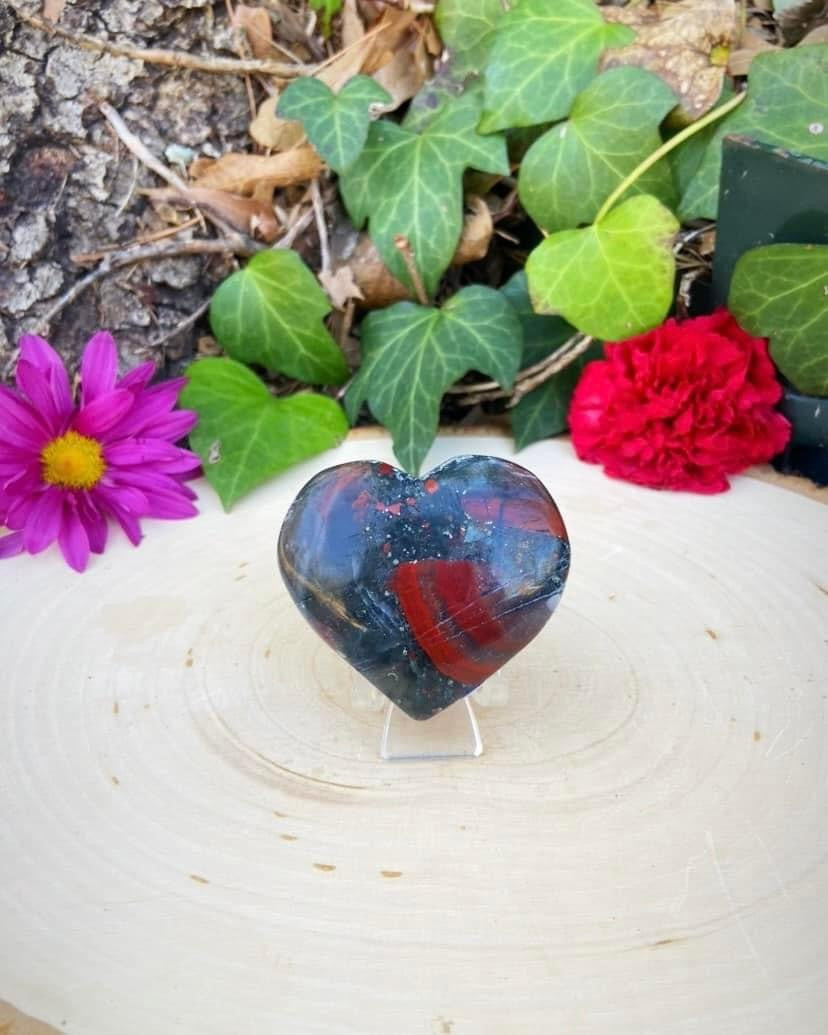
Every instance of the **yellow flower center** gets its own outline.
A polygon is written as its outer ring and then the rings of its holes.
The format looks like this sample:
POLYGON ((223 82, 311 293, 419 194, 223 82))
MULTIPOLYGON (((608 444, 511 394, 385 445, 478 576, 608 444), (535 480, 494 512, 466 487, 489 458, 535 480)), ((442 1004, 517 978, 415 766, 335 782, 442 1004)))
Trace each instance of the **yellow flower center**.
POLYGON ((43 480, 49 484, 72 489, 91 489, 100 481, 106 466, 103 457, 100 443, 94 439, 81 435, 74 431, 69 431, 58 438, 54 439, 45 446, 41 454, 43 480))

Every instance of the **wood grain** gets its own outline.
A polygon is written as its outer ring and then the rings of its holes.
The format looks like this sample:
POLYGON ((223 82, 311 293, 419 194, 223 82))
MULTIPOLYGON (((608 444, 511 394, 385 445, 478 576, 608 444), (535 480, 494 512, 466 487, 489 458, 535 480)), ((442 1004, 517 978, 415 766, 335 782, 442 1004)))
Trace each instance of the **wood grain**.
MULTIPOLYGON (((479 760, 389 765, 376 757, 383 714, 362 705, 359 680, 303 623, 275 574, 275 538, 284 511, 301 484, 319 467, 360 457, 393 458, 386 438, 355 436, 337 450, 278 479, 224 514, 207 486, 200 487, 202 515, 193 523, 155 523, 138 551, 118 542, 81 578, 50 554, 4 561, 0 624, 0 996, 31 1016, 75 1035, 247 1035, 536 1035, 819 1035, 828 1009, 828 787, 826 647, 828 510, 815 500, 754 478, 736 478, 731 492, 715 497, 656 493, 605 478, 597 467, 577 463, 567 442, 541 442, 516 457, 548 484, 569 524, 574 565, 562 606, 540 638, 492 680, 477 711, 487 751, 479 760)), ((431 460, 472 452, 512 455, 505 438, 472 436, 438 439, 431 460)))

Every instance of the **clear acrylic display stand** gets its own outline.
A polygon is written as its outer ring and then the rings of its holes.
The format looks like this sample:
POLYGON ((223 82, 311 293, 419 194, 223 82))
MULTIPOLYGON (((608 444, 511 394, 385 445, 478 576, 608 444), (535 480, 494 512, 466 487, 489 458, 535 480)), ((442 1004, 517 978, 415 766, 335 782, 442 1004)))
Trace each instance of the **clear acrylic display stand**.
POLYGON ((480 756, 484 750, 478 724, 469 695, 430 719, 422 721, 412 719, 390 702, 386 711, 379 752, 381 759, 388 761, 407 761, 448 759, 480 756))
POLYGON ((388 702, 381 692, 352 670, 349 688, 351 707, 362 712, 384 712, 383 730, 380 739, 380 758, 387 762, 411 762, 441 759, 477 759, 483 754, 483 743, 474 708, 495 709, 506 707, 511 696, 511 680, 502 669, 463 699, 433 718, 418 721, 388 702))
POLYGON ((350 702, 352 707, 363 712, 385 712, 379 750, 380 757, 387 761, 408 761, 479 757, 484 751, 483 743, 474 708, 495 709, 508 705, 511 694, 511 680, 501 669, 474 692, 431 719, 423 721, 412 720, 387 700, 379 691, 353 671, 350 686, 350 702))

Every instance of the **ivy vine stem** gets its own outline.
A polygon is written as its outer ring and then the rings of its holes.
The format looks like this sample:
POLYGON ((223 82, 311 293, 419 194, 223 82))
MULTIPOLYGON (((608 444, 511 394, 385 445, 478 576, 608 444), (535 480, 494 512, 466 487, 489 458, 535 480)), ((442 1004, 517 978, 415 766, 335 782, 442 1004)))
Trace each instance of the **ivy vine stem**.
POLYGON ((713 109, 700 119, 673 136, 645 159, 621 182, 603 203, 594 221, 597 224, 605 217, 615 204, 642 175, 672 150, 713 122, 719 119, 737 107, 745 98, 747 91, 743 91, 719 107, 713 109))

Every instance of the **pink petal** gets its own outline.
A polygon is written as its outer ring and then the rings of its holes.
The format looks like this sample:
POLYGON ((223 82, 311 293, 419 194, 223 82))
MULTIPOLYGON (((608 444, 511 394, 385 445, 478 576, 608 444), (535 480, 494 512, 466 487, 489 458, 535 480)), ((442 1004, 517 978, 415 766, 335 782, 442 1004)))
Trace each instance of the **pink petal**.
POLYGON ((63 362, 55 350, 43 339, 35 335, 25 334, 21 338, 19 344, 21 360, 37 368, 48 379, 58 409, 63 413, 68 413, 72 406, 72 394, 69 379, 63 362))
POLYGON ((83 406, 73 421, 73 428, 80 434, 91 437, 98 438, 118 423, 134 404, 134 395, 128 390, 116 389, 105 394, 101 395, 88 405, 83 406))
POLYGON ((198 510, 190 500, 184 498, 178 493, 156 491, 147 491, 150 508, 148 516, 166 519, 182 519, 198 515, 198 510))
POLYGON ((90 552, 90 544, 86 529, 75 507, 67 502, 64 508, 64 514, 58 538, 58 542, 63 555, 70 567, 79 572, 83 572, 88 564, 90 552))
POLYGON ((85 527, 88 536, 90 548, 93 553, 100 554, 105 550, 108 532, 108 525, 106 519, 94 503, 88 493, 79 494, 77 503, 79 515, 85 527))
POLYGON ((41 489, 43 485, 40 464, 36 462, 31 462, 18 468, 13 477, 4 482, 2 487, 4 492, 10 495, 30 494, 41 489))
POLYGON ((177 410, 154 422, 150 430, 153 437, 165 439, 172 442, 178 441, 190 432, 198 421, 198 415, 195 411, 185 410, 177 410))
POLYGON ((118 467, 150 464, 166 473, 182 473, 193 469, 200 464, 200 459, 196 454, 173 445, 163 440, 148 438, 137 438, 130 441, 105 446, 104 455, 107 464, 118 467))
POLYGON ((93 490, 93 498, 104 504, 104 509, 117 507, 138 516, 144 516, 148 513, 149 505, 147 498, 143 492, 126 486, 120 486, 112 483, 106 476, 93 490))
POLYGON ((115 387, 118 357, 115 342, 111 334, 105 331, 99 331, 89 340, 84 349, 81 366, 82 402, 85 407, 97 399, 112 392, 115 387))
POLYGON ((180 379, 175 381, 167 382, 144 391, 137 397, 134 408, 112 432, 112 439, 123 438, 144 433, 155 422, 167 416, 176 403, 181 389, 180 379))
POLYGON ((94 502, 113 516, 118 522, 129 540, 137 547, 143 536, 137 516, 119 503, 117 494, 108 491, 99 485, 90 494, 94 502))
POLYGON ((0 385, 0 440, 23 449, 33 449, 39 451, 49 438, 50 433, 48 428, 26 400, 7 387, 0 385))
POLYGON ((10 504, 7 502, 7 509, 4 520, 7 527, 14 530, 20 530, 24 528, 30 512, 37 497, 35 496, 23 496, 13 500, 10 504))
POLYGON ((38 554, 52 543, 60 531, 63 512, 63 494, 55 487, 51 486, 36 499, 29 512, 23 532, 25 549, 32 554, 38 554))
POLYGON ((27 361, 20 359, 16 372, 16 382, 19 390, 25 394, 31 403, 48 425, 50 433, 55 436, 60 434, 71 409, 63 410, 59 407, 46 374, 27 361))
POLYGON ((118 381, 116 387, 124 389, 128 388, 134 391, 144 389, 149 383, 156 372, 156 366, 152 361, 139 365, 131 370, 118 381))
POLYGON ((5 478, 16 476, 21 469, 34 461, 36 454, 34 456, 31 451, 26 453, 19 453, 5 448, 0 443, 0 486, 5 478))
POLYGON ((23 536, 21 532, 14 532, 0 537, 0 559, 15 556, 23 552, 24 550, 23 536))
POLYGON ((178 494, 187 499, 197 499, 196 494, 175 477, 152 469, 120 469, 113 474, 115 479, 121 484, 148 491, 160 490, 178 494))

